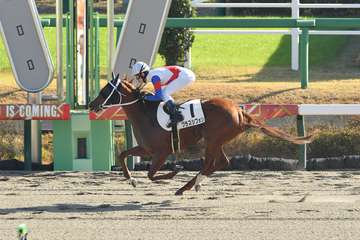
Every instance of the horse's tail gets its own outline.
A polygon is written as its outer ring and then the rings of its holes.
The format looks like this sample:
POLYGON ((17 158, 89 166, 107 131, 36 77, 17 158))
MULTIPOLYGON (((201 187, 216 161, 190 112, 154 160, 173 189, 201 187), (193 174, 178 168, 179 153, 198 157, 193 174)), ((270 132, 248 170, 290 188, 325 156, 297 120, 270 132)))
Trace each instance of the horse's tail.
POLYGON ((296 137, 289 134, 285 132, 278 128, 274 127, 267 126, 264 122, 258 119, 254 116, 252 116, 248 114, 243 111, 239 112, 239 118, 241 114, 242 116, 243 114, 244 122, 245 126, 247 127, 258 128, 265 134, 269 136, 285 140, 291 142, 295 144, 305 144, 310 143, 313 141, 314 135, 310 135, 303 137, 296 137))

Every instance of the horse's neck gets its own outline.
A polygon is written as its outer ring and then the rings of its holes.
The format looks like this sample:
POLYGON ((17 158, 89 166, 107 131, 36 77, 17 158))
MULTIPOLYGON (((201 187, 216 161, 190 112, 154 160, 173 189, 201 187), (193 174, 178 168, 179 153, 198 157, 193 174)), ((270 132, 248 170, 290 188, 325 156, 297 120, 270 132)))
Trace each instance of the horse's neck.
POLYGON ((148 108, 142 103, 140 102, 135 104, 127 106, 124 106, 124 110, 127 115, 130 122, 132 123, 133 127, 143 132, 143 131, 148 132, 151 128, 155 128, 157 125, 153 123, 156 121, 156 108, 155 111, 153 107, 149 108, 148 108))

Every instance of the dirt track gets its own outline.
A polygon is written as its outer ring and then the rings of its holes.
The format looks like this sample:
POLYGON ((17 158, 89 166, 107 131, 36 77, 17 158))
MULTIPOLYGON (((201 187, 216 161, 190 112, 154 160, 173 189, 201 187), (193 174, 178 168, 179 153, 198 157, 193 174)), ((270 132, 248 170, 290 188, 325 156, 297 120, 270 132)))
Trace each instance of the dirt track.
POLYGON ((196 172, 182 172, 174 180, 151 183, 146 177, 146 172, 135 172, 134 176, 139 180, 136 190, 115 173, 60 173, 46 172, 30 174, 18 172, 0 172, 0 240, 16 239, 16 226, 21 223, 26 223, 31 230, 29 240, 81 239, 172 239, 292 239, 360 239, 360 172, 221 172, 204 181, 201 192, 190 191, 179 197, 173 195, 176 189, 184 184, 196 172))

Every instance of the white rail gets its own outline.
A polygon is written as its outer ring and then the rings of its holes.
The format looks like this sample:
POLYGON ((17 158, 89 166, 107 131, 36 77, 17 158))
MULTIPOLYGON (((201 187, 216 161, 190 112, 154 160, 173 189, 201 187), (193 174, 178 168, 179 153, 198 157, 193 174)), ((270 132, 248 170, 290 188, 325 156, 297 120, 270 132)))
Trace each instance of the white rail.
POLYGON ((289 30, 192 30, 193 33, 198 34, 226 34, 230 35, 239 34, 291 34, 291 31, 289 30))
MULTIPOLYGON (((298 115, 299 115, 297 123, 298 131, 302 136, 306 135, 305 124, 305 116, 323 116, 328 115, 326 116, 333 115, 360 115, 360 104, 300 104, 298 107, 298 115)), ((305 170, 307 167, 307 149, 306 145, 302 145, 299 150, 300 154, 300 163, 302 163, 305 170)))
POLYGON ((291 7, 291 3, 195 3, 197 4, 192 4, 193 7, 202 8, 253 8, 251 7, 258 8, 287 8, 291 7))
POLYGON ((332 9, 341 8, 360 8, 360 4, 299 4, 299 7, 302 8, 334 8, 332 9))
MULTIPOLYGON (((251 7, 258 8, 288 8, 292 7, 292 3, 192 3, 192 6, 198 8, 253 8, 251 7)), ((340 8, 360 8, 360 4, 298 4, 299 9, 300 8, 335 8, 333 9, 340 8)))
MULTIPOLYGON (((246 35, 259 34, 279 34, 288 35, 292 34, 292 30, 225 30, 222 29, 218 30, 191 30, 193 33, 198 34, 225 34, 229 35, 242 34, 246 35)), ((313 30, 309 31, 309 34, 314 35, 360 35, 360 31, 339 31, 341 30, 333 31, 324 31, 313 30)), ((301 34, 301 30, 299 30, 300 35, 301 34)))
POLYGON ((299 115, 360 115, 360 104, 302 104, 300 105, 299 106, 299 115))

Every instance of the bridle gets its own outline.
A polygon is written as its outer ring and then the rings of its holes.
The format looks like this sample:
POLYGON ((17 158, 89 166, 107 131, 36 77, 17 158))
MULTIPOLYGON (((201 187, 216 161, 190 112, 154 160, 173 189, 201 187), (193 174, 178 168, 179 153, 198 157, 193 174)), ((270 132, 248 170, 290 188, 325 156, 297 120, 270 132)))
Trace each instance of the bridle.
POLYGON ((122 103, 122 96, 126 96, 125 94, 121 93, 118 89, 118 88, 121 83, 121 79, 117 76, 115 79, 114 77, 112 78, 117 80, 115 86, 112 81, 107 82, 109 83, 112 88, 111 92, 107 97, 100 107, 102 109, 104 109, 115 106, 127 106, 135 103, 139 101, 139 99, 136 99, 130 102, 124 103, 122 103), (115 92, 118 93, 119 97, 119 102, 116 104, 106 104, 108 100, 112 97, 115 92))

